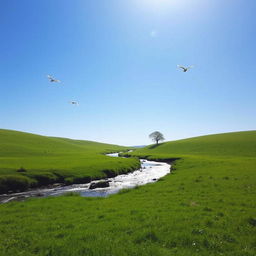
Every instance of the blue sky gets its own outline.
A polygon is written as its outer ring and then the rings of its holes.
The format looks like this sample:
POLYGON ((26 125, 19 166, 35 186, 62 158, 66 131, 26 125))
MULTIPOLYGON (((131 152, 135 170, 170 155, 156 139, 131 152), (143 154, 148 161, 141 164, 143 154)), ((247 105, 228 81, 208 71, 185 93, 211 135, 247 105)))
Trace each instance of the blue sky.
POLYGON ((206 134, 245 130, 254 130, 256 126, 256 77, 256 2, 252 0, 100 0, 75 0, 71 1, 59 0, 0 0, 0 29, 1 33, 0 48, 0 127, 46 135, 92 140, 127 145, 150 144, 148 134, 156 130, 162 131, 167 140, 172 140, 206 134), (177 64, 196 66, 186 74, 177 69, 177 64), (60 84, 50 84, 47 79, 46 74, 51 74, 63 82, 60 84), (69 105, 70 100, 79 100, 80 106, 69 105))

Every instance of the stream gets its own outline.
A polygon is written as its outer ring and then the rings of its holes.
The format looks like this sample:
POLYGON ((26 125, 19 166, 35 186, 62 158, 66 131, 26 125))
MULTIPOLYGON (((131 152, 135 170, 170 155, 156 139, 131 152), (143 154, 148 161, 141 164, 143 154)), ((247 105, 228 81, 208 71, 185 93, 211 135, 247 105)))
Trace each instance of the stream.
MULTIPOLYGON (((59 196, 71 192, 78 193, 82 196, 87 197, 106 197, 109 195, 117 193, 123 189, 127 189, 155 182, 170 172, 171 165, 161 162, 149 161, 141 158, 141 168, 130 173, 124 174, 119 175, 113 178, 109 178, 90 182, 85 184, 75 184, 67 186, 58 186, 54 188, 40 188, 23 192, 0 195, 0 203, 6 203, 12 201, 21 201, 31 197, 38 197, 59 196), (106 181, 109 183, 109 187, 90 189, 91 184, 100 182, 102 181, 106 181)), ((118 157, 118 153, 114 153, 110 154, 107 154, 107 156, 112 157, 118 157)))

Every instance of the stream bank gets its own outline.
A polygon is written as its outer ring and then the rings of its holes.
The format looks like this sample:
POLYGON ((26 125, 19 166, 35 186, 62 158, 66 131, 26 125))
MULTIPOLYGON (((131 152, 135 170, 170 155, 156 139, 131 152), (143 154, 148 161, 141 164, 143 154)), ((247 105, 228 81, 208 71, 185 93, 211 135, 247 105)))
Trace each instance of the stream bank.
MULTIPOLYGON (((17 193, 8 194, 4 195, 0 195, 0 203, 5 203, 16 200, 17 201, 26 199, 32 197, 38 197, 59 196, 68 193, 77 193, 85 197, 106 197, 109 195, 117 193, 123 189, 127 189, 132 188, 150 183, 156 182, 162 177, 166 175, 170 172, 171 165, 167 163, 161 162, 151 161, 144 159, 140 159, 141 168, 132 172, 125 174, 121 174, 110 178, 93 181, 83 184, 75 184, 67 186, 59 186, 51 188, 37 189, 29 191, 17 193), (98 184, 99 182, 100 186, 98 184)), ((117 152, 110 154, 106 154, 110 157, 119 157, 117 152)))

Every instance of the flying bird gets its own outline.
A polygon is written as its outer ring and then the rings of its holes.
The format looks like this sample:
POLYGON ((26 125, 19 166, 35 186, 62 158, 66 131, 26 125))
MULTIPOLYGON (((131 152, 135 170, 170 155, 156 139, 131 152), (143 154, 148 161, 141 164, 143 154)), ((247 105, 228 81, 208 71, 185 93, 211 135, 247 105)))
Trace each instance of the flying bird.
POLYGON ((73 105, 78 105, 80 104, 76 101, 70 101, 69 103, 73 105))
POLYGON ((50 82, 60 83, 61 81, 56 79, 52 76, 51 75, 47 75, 48 78, 50 82))
POLYGON ((194 67, 192 66, 186 67, 179 65, 176 66, 184 71, 182 72, 186 72, 190 69, 194 67))

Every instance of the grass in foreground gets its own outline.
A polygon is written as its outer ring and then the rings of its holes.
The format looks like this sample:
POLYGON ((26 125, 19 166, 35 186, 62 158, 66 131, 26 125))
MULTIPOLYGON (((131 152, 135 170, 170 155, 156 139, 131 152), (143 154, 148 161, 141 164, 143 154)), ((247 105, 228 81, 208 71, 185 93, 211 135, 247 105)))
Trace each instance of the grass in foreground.
POLYGON ((104 153, 124 150, 128 148, 119 146, 94 142, 88 141, 83 141, 60 138, 47 137, 26 133, 7 130, 0 130, 0 139, 1 143, 0 150, 0 193, 5 193, 9 191, 25 190, 30 187, 34 187, 56 183, 67 183, 65 184, 89 182, 92 179, 110 176, 120 172, 127 172, 136 169, 139 165, 139 161, 134 159, 118 159, 105 156, 104 153))
MULTIPOLYGON (((133 153, 141 156, 144 154, 150 158, 164 158, 182 157, 176 163, 172 174, 168 175, 159 182, 123 192, 105 199, 99 198, 83 198, 72 195, 57 198, 33 199, 26 202, 12 203, 0 206, 0 255, 45 255, 64 256, 91 255, 95 256, 104 255, 118 256, 131 255, 176 255, 180 256, 193 255, 207 256, 211 255, 254 256, 256 249, 256 231, 255 200, 256 190, 255 186, 256 176, 255 168, 256 164, 255 154, 249 152, 243 148, 255 148, 255 132, 251 132, 247 142, 238 137, 246 135, 246 133, 237 134, 233 134, 215 135, 215 139, 220 141, 220 150, 210 136, 206 147, 201 147, 201 152, 197 151, 190 140, 187 146, 185 154, 175 153, 175 147, 179 148, 180 141, 165 143, 156 148, 141 149, 133 153), (211 147, 211 139, 216 149, 214 154, 211 147), (170 143, 172 149, 167 149, 170 143), (167 147, 162 152, 161 147, 167 147)), ((204 141, 208 138, 202 137, 204 141)))

